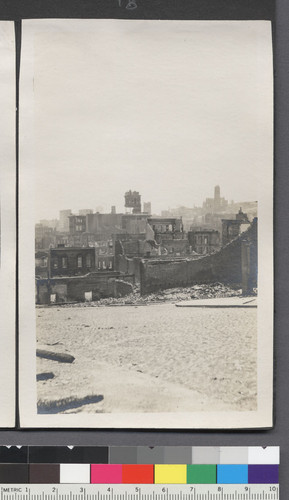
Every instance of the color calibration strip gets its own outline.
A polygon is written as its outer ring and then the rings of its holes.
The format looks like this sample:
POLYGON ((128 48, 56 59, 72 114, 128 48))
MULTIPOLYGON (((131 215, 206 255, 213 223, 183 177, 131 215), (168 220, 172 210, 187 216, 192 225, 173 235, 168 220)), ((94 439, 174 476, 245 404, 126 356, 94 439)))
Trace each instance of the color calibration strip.
POLYGON ((136 484, 277 484, 279 472, 279 447, 127 447, 14 447, 0 446, 0 483, 5 484, 136 484))

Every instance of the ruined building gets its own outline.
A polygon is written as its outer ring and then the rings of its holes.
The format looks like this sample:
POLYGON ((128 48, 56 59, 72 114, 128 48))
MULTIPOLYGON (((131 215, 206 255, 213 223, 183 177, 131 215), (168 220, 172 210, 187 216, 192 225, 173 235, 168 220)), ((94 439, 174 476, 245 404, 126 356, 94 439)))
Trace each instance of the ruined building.
POLYGON ((237 215, 236 213, 235 219, 222 219, 222 246, 226 245, 236 238, 242 233, 247 230, 250 225, 250 222, 248 218, 247 214, 243 213, 241 207, 237 215))
POLYGON ((213 254, 196 258, 190 257, 175 259, 142 259, 140 263, 140 283, 142 295, 153 293, 163 289, 192 286, 196 284, 220 282, 231 286, 237 289, 242 287, 243 293, 249 294, 257 287, 258 277, 257 221, 256 217, 246 230, 217 252, 213 254))
POLYGON ((188 232, 188 240, 192 250, 194 252, 201 255, 212 254, 219 250, 221 246, 221 241, 220 232, 216 230, 210 229, 203 229, 193 229, 188 232))
POLYGON ((86 232, 86 215, 70 215, 69 218, 69 233, 72 235, 80 234, 86 232))
POLYGON ((50 247, 55 245, 56 231, 51 227, 46 226, 40 223, 35 225, 35 250, 42 250, 49 249, 50 247))
POLYGON ((182 218, 180 217, 171 218, 155 217, 148 218, 148 223, 152 230, 154 235, 154 239, 156 243, 160 245, 160 255, 169 255, 179 257, 177 256, 185 255, 189 253, 189 243, 187 237, 187 233, 184 232, 183 227, 182 218))
POLYGON ((49 254, 49 277, 60 276, 69 276, 84 275, 94 270, 95 268, 95 248, 76 248, 58 247, 60 248, 50 249, 49 254))
POLYGON ((183 235, 183 229, 182 218, 180 217, 150 217, 147 219, 155 234, 156 238, 160 237, 161 238, 166 238, 168 239, 173 238, 178 239, 182 239, 183 235))

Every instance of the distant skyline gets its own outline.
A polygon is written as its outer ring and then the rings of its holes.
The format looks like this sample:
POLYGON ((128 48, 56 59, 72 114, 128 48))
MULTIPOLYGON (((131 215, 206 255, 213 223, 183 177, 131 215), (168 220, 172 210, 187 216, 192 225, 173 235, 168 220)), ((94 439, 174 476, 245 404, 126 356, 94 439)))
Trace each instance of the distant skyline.
MULTIPOLYGON (((104 209, 104 207, 98 206, 93 207, 91 206, 80 206, 60 208, 56 213, 55 217, 45 217, 37 218, 37 222, 47 219, 48 220, 59 219, 59 214, 60 210, 67 210, 71 209, 72 213, 76 215, 78 214, 79 210, 88 209, 92 209, 94 213, 98 212, 103 213, 111 213, 111 207, 115 204, 111 203, 111 205, 109 205, 107 210, 104 209)), ((182 204, 175 206, 171 206, 163 208, 158 212, 155 211, 153 207, 153 201, 152 204, 152 214, 161 215, 161 211, 172 210, 182 207, 191 209, 195 208, 201 208, 206 198, 214 198, 214 189, 201 203, 200 205, 196 205, 189 206, 182 204)), ((233 201, 235 204, 247 202, 255 202, 258 200, 234 200, 226 198, 221 191, 221 196, 228 200, 229 205, 233 201)), ((123 205, 118 209, 116 205, 116 213, 125 213, 130 212, 128 208, 124 206, 124 195, 123 198, 123 205)), ((141 197, 142 212, 143 210, 143 202, 151 200, 143 200, 141 197)))
POLYGON ((212 197, 215 184, 221 186, 221 195, 230 201, 254 201, 259 199, 260 173, 272 163, 271 146, 272 124, 270 120, 270 90, 263 81, 270 81, 268 59, 264 57, 262 40, 267 34, 263 24, 254 22, 170 21, 95 21, 85 23, 75 31, 73 20, 57 24, 52 32, 43 31, 35 36, 35 58, 34 65, 36 198, 35 203, 36 220, 57 218, 59 210, 103 207, 103 212, 110 212, 111 205, 115 205, 117 212, 124 212, 124 192, 130 189, 139 191, 143 202, 151 201, 153 214, 179 206, 201 206, 206 197, 212 197))

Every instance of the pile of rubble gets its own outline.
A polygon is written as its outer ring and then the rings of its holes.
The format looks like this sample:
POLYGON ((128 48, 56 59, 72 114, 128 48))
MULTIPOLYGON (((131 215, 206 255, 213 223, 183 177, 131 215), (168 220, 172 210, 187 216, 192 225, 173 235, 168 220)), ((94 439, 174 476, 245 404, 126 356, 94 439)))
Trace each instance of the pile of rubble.
POLYGON ((101 299, 96 302, 90 302, 74 304, 70 304, 69 307, 97 307, 101 306, 130 305, 138 306, 155 303, 165 303, 169 302, 173 303, 185 300, 196 299, 215 298, 239 296, 243 293, 241 289, 235 290, 221 283, 210 284, 196 285, 184 288, 173 288, 160 291, 144 296, 140 296, 140 290, 138 286, 134 286, 134 289, 132 293, 124 297, 118 298, 105 298, 101 299))

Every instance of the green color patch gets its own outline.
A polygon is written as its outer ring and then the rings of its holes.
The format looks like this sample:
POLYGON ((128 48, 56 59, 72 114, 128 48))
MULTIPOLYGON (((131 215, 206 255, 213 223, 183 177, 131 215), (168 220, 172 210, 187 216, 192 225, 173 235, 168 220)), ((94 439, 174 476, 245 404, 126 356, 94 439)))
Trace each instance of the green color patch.
POLYGON ((217 480, 216 473, 217 469, 217 465, 204 465, 194 464, 192 465, 187 465, 187 484, 216 484, 217 480))

